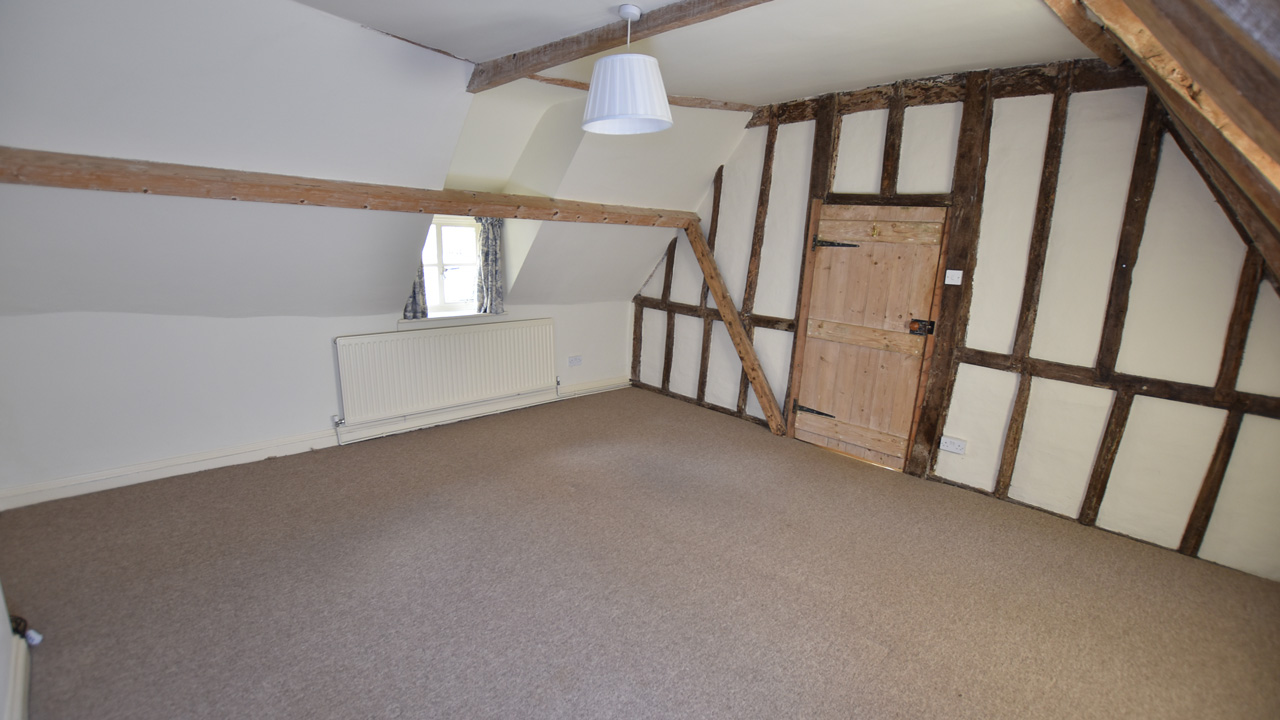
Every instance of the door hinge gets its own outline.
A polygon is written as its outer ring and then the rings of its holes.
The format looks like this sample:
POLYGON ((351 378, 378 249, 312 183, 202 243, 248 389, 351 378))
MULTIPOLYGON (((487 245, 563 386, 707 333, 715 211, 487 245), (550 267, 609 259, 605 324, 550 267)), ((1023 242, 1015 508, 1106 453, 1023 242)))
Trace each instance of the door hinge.
POLYGON ((834 419, 836 417, 831 414, 819 411, 815 409, 800 405, 797 401, 793 401, 793 414, 797 412, 804 412, 820 416, 834 419))
POLYGON ((820 239, 818 235, 815 234, 811 240, 811 245, 814 250, 820 247, 860 247, 860 245, 855 243, 842 243, 820 239))
POLYGON ((912 319, 909 324, 909 334, 924 336, 934 334, 935 329, 935 322, 930 320, 912 319))

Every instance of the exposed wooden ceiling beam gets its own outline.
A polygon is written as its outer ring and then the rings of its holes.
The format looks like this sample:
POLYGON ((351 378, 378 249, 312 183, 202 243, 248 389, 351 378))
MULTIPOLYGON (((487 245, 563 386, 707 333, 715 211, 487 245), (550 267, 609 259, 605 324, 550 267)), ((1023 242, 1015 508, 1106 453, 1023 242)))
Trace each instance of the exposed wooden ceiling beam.
POLYGON ((1113 67, 1120 65, 1126 58, 1117 44, 1098 24, 1091 20, 1079 0, 1043 0, 1053 10, 1072 33, 1089 49, 1113 67))
MULTIPOLYGON (((1250 135, 1217 100, 1234 94, 1231 103, 1251 105, 1238 86, 1276 81, 1263 78, 1247 81, 1233 75, 1248 65, 1252 72, 1270 73, 1263 49, 1272 47, 1261 40, 1247 48, 1240 46, 1232 50, 1221 43, 1238 42, 1241 34, 1252 37, 1262 29, 1245 30, 1237 26, 1232 31, 1180 28, 1179 22, 1166 18, 1160 21, 1172 43, 1185 46, 1191 38, 1220 44, 1212 52, 1197 50, 1199 64, 1214 64, 1213 57, 1234 57, 1239 63, 1196 77, 1166 47, 1162 38, 1130 8, 1148 0, 1081 0, 1083 4, 1121 48, 1173 116, 1187 129, 1261 214, 1271 228, 1280 230, 1280 162, 1261 145, 1280 143, 1280 136, 1271 136, 1269 128, 1280 121, 1273 117, 1252 124, 1256 132, 1261 132, 1261 142, 1250 135), (1252 60, 1240 60, 1240 53, 1246 53, 1252 60), (1215 87, 1206 82, 1225 83, 1215 87)), ((1172 0, 1172 6, 1187 2, 1198 3, 1197 11, 1214 13, 1219 28, 1231 26, 1235 22, 1204 0, 1172 0)), ((1270 96, 1252 108, 1259 110, 1280 101, 1270 96)))
POLYGON ((701 231, 699 215, 690 212, 598 204, 538 197, 453 190, 433 190, 349 182, 155 162, 127 160, 22 149, 0 146, 0 183, 173 196, 418 213, 429 213, 678 228, 686 231, 737 352, 757 394, 771 430, 781 435, 784 421, 749 337, 701 231))
MULTIPOLYGON (((755 113, 758 107, 754 105, 686 96, 668 95, 668 101, 670 105, 693 108, 722 110, 755 113)), ((549 77, 538 74, 533 74, 529 78, 545 84, 576 89, 585 91, 589 90, 589 83, 569 79, 549 77)))
MULTIPOLYGON (((479 92, 499 86, 581 58, 624 45, 627 38, 627 22, 620 21, 531 49, 476 64, 467 87, 469 92, 479 92)), ((732 12, 768 2, 770 0, 683 0, 647 12, 631 26, 631 40, 638 40, 715 18, 732 12)))
POLYGON ((540 197, 455 190, 433 190, 282 175, 11 148, 0 146, 0 183, 201 198, 403 212, 445 214, 679 228, 698 221, 698 215, 690 212, 598 204, 540 197))
POLYGON ((1269 37, 1256 38, 1226 15, 1211 0, 1124 0, 1128 7, 1198 85, 1208 91, 1232 120, 1272 158, 1280 158, 1280 47, 1264 47, 1263 40, 1280 44, 1280 2, 1232 3, 1232 7, 1249 14, 1244 20, 1262 27, 1270 26, 1269 37))

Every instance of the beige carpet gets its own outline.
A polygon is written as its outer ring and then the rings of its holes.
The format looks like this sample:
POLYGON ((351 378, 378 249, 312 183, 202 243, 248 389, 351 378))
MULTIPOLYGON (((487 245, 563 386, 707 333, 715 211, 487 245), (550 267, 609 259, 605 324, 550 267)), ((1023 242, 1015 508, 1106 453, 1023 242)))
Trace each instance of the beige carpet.
POLYGON ((903 476, 772 435, 755 425, 640 390, 622 390, 349 446, 169 479, 0 513, 0 575, 12 606, 47 636, 33 652, 32 720, 182 718, 1280 718, 1280 585, 970 492, 903 476))

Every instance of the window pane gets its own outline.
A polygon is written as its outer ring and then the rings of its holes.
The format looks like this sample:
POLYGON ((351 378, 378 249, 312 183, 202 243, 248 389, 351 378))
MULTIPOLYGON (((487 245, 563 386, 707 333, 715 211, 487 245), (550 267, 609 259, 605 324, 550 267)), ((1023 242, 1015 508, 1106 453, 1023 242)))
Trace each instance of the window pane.
POLYGON ((439 266, 433 265, 424 265, 424 284, 425 296, 428 308, 437 305, 441 303, 440 275, 439 266))
POLYGON ((477 263, 476 233, 474 227, 442 226, 442 237, 443 263, 451 265, 477 263))
POLYGON ((445 267, 444 272, 444 303, 456 303, 475 302, 476 296, 477 266, 472 265, 445 267))

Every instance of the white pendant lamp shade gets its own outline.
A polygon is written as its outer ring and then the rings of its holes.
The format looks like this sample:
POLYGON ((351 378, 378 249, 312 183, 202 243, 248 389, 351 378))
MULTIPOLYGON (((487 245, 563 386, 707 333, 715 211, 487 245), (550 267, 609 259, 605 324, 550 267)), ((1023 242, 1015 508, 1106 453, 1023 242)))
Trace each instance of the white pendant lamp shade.
POLYGON ((597 60, 594 66, 582 127, 589 132, 614 135, 652 133, 670 128, 673 122, 657 60, 649 55, 627 53, 607 56, 597 60))

